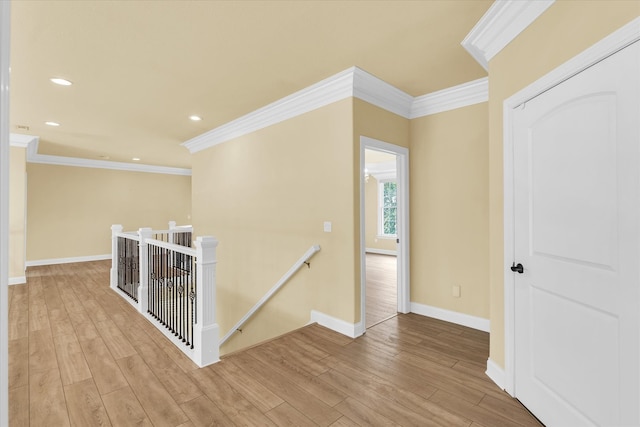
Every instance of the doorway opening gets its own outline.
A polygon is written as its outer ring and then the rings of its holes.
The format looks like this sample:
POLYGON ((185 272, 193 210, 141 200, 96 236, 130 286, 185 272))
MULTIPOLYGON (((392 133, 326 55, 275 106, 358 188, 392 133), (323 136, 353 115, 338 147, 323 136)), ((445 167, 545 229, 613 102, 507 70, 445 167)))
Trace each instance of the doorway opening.
POLYGON ((360 212, 361 236, 361 321, 365 330, 398 314, 398 312, 407 313, 409 309, 408 254, 408 149, 365 137, 361 137, 361 207, 360 212))

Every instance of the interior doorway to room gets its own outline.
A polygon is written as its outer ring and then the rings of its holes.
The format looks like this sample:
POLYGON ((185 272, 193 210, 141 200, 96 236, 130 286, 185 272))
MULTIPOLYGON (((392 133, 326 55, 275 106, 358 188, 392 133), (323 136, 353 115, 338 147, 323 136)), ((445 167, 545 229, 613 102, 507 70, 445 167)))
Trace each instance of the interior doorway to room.
POLYGON ((408 237, 408 198, 407 159, 408 153, 405 148, 362 137, 361 152, 362 177, 361 184, 361 232, 362 264, 362 321, 365 329, 373 326, 401 312, 405 313, 409 311, 408 292, 408 265, 407 261, 408 237))
POLYGON ((365 201, 365 255, 366 271, 366 329, 397 314, 397 247, 398 243, 397 226, 397 189, 396 154, 369 149, 365 149, 365 169, 364 173, 365 201))

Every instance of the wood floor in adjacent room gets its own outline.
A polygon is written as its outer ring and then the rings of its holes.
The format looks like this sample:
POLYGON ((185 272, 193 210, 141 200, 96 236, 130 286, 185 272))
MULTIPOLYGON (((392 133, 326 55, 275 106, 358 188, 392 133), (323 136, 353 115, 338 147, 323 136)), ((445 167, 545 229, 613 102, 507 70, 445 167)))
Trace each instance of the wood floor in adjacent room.
POLYGON ((207 426, 211 425, 352 426, 534 426, 539 424, 523 407, 493 384, 484 374, 488 350, 488 334, 452 324, 415 315, 400 315, 374 326, 361 338, 353 340, 316 325, 311 325, 269 342, 225 358, 219 363, 200 370, 127 303, 108 288, 109 261, 29 268, 27 285, 10 286, 10 370, 10 426, 207 426))
POLYGON ((366 255, 366 329, 397 314, 397 256, 368 253, 366 255))

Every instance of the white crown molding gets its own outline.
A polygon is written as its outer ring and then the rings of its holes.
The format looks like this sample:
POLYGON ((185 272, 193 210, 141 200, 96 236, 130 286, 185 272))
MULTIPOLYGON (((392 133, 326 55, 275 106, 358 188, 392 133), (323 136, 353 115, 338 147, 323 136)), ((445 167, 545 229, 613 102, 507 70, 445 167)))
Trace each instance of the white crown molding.
POLYGON ((412 119, 468 106, 488 101, 488 77, 479 79, 418 97, 413 100, 410 117, 412 119))
POLYGON ((292 118, 352 96, 354 67, 346 70, 290 95, 191 139, 182 143, 192 154, 213 146, 292 118))
POLYGON ((38 154, 39 137, 26 135, 11 134, 11 142, 15 141, 20 143, 27 147, 27 162, 30 163, 91 168, 114 170, 163 174, 187 176, 191 176, 191 170, 189 169, 171 167, 108 161, 104 160, 97 160, 81 158, 38 154), (23 144, 26 140, 26 145, 23 144))
POLYGON ((555 0, 496 0, 461 43, 464 48, 488 71, 488 62, 555 2, 555 0))
POLYGON ((205 149, 295 117, 349 97, 357 98, 405 118, 411 119, 488 101, 488 78, 484 78, 415 98, 390 84, 357 67, 352 67, 346 70, 252 112, 182 143, 192 154, 205 149))
POLYGON ((330 77, 232 121, 211 130, 187 141, 182 143, 192 154, 216 145, 298 116, 346 98, 354 97, 365 101, 406 118, 409 118, 413 97, 363 70, 357 67, 352 67, 330 77))
POLYGON ((357 67, 354 67, 353 92, 354 97, 362 100, 391 112, 405 118, 409 118, 413 99, 413 97, 392 85, 357 67))

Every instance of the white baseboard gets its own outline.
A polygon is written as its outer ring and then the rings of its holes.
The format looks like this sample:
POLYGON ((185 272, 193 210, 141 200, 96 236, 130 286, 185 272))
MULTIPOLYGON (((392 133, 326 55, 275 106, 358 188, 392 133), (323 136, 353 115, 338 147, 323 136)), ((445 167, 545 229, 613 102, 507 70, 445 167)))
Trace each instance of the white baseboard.
POLYGON ((26 267, 33 266, 38 266, 58 264, 72 263, 93 261, 106 260, 111 259, 111 254, 106 254, 102 255, 98 255, 77 257, 63 258, 49 259, 35 260, 26 262, 26 267))
POLYGON ((372 248, 365 248, 366 253, 371 253, 375 254, 388 255, 397 256, 397 251, 393 250, 389 250, 372 248))
POLYGON ((355 338, 364 334, 364 325, 360 322, 353 324, 317 311, 313 310, 311 312, 311 319, 310 323, 317 323, 320 325, 351 338, 355 338))
POLYGON ((504 390, 505 388, 505 382, 506 376, 505 372, 502 368, 489 358, 487 361, 487 366, 486 375, 497 385, 504 390))
POLYGON ((410 311, 413 313, 446 321, 486 332, 490 332, 490 320, 466 314, 435 307, 414 302, 410 302, 410 311))
POLYGON ((9 280, 8 284, 11 285, 17 285, 26 283, 26 276, 19 276, 15 277, 10 277, 9 280))

